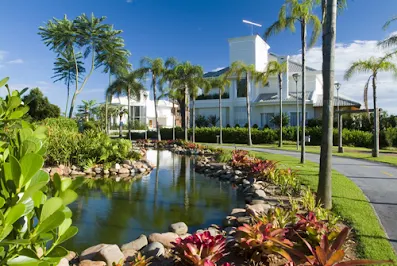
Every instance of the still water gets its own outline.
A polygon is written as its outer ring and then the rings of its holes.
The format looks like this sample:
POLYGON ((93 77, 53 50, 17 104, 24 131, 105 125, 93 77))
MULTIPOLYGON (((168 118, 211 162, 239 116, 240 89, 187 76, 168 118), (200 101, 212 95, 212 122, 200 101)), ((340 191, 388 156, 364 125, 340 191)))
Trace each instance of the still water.
POLYGON ((244 200, 230 184, 208 178, 203 175, 195 173, 193 168, 195 157, 177 155, 167 151, 148 150, 147 159, 157 166, 149 175, 138 180, 129 182, 123 181, 117 182, 112 179, 89 180, 80 188, 78 200, 72 204, 71 208, 73 212, 73 222, 79 229, 79 233, 65 245, 66 248, 80 252, 86 248, 101 243, 122 244, 132 241, 141 234, 149 234, 155 232, 166 232, 169 225, 175 222, 183 221, 189 226, 189 232, 193 232, 198 229, 206 227, 213 223, 219 224, 226 215, 230 213, 232 208, 244 206, 244 200))

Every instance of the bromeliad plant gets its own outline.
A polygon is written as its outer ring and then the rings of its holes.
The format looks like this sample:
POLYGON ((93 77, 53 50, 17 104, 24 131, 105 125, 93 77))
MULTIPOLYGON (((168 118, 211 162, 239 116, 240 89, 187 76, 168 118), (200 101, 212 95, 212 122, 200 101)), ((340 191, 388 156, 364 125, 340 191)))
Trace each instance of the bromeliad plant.
POLYGON ((215 236, 211 236, 210 231, 205 231, 205 232, 192 235, 183 239, 179 238, 173 243, 174 247, 173 252, 176 257, 180 259, 181 262, 188 265, 201 266, 215 266, 218 261, 226 255, 225 252, 226 240, 224 236, 220 235, 215 236))
POLYGON ((76 199, 77 195, 73 190, 77 185, 79 181, 63 180, 58 179, 58 184, 52 196, 47 186, 50 181, 49 174, 41 170, 44 162, 43 156, 45 152, 44 142, 46 138, 44 126, 36 128, 20 118, 30 109, 21 102, 21 94, 25 91, 10 91, 7 85, 8 78, 0 81, 0 88, 5 85, 8 93, 5 99, 0 98, 0 247, 0 265, 57 265, 62 257, 66 256, 69 252, 60 245, 77 233, 77 228, 72 225, 72 211, 66 206, 76 199))

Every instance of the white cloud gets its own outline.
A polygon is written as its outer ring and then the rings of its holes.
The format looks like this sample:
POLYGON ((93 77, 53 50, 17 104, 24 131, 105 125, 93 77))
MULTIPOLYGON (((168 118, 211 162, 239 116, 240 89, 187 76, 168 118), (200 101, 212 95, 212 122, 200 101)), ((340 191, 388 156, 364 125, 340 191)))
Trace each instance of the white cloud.
POLYGON ((14 60, 9 61, 6 63, 11 64, 21 64, 25 62, 21 59, 16 59, 14 60))
MULTIPOLYGON (((369 77, 369 74, 357 74, 350 81, 345 81, 343 78, 345 72, 350 66, 352 62, 359 60, 364 60, 372 56, 375 57, 382 57, 387 51, 380 49, 377 45, 377 41, 373 40, 356 40, 351 43, 337 43, 335 53, 335 80, 339 81, 342 85, 340 93, 360 102, 363 102, 363 89, 366 82, 369 77)), ((377 80, 377 88, 378 104, 379 108, 386 110, 390 113, 397 113, 397 106, 395 103, 397 92, 397 79, 390 73, 379 73, 377 80)), ((321 70, 322 66, 322 51, 321 47, 314 47, 308 51, 306 61, 308 66, 321 70)), ((301 61, 301 55, 295 55, 291 57, 292 60, 301 61)), ((370 90, 369 97, 369 106, 372 107, 372 90, 370 90)), ((397 60, 395 62, 397 65, 397 60)))

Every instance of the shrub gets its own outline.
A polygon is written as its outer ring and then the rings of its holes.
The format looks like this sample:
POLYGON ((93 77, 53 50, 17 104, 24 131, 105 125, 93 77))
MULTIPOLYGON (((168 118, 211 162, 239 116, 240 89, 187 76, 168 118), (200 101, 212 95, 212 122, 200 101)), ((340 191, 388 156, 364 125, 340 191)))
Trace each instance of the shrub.
POLYGON ((244 126, 244 128, 248 128, 248 124, 247 122, 244 126))
POLYGON ((260 127, 256 124, 254 124, 252 128, 258 129, 260 127))
POLYGON ((78 130, 77 122, 75 120, 68 118, 63 117, 60 117, 56 118, 48 118, 42 121, 40 124, 45 126, 49 129, 54 130, 58 130, 60 129, 68 131, 77 132, 78 130))
POLYGON ((101 131, 101 126, 100 121, 86 121, 84 122, 83 123, 83 131, 92 130, 97 131, 97 132, 101 131))
POLYGON ((388 147, 396 146, 397 148, 397 128, 387 128, 384 132, 385 140, 388 147))
POLYGON ((235 128, 240 128, 240 126, 241 125, 237 124, 236 123, 235 128))
POLYGON ((230 128, 231 127, 229 123, 228 125, 227 123, 226 128, 230 128))

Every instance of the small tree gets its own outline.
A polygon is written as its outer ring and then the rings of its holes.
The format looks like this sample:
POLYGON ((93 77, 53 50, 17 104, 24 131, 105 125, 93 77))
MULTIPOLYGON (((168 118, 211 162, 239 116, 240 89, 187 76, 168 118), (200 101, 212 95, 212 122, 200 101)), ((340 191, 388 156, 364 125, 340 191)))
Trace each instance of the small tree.
POLYGON ((55 118, 60 116, 60 108, 56 105, 50 103, 47 97, 45 97, 39 88, 33 88, 29 93, 29 94, 23 97, 23 102, 29 106, 29 110, 27 114, 31 117, 33 121, 38 121, 43 120, 47 118, 55 118))

